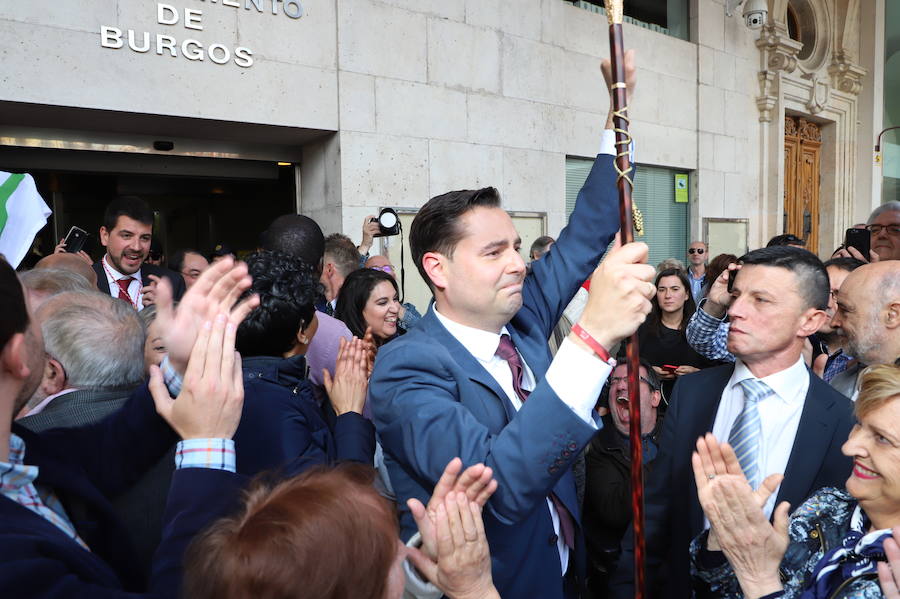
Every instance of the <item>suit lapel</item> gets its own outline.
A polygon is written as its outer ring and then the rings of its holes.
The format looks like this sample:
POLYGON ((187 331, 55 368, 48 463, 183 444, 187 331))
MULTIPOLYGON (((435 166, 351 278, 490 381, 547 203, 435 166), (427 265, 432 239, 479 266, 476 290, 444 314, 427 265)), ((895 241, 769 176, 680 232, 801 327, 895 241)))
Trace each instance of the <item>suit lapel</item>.
POLYGON ((784 500, 791 501, 792 505, 799 505, 798 501, 804 500, 810 494, 816 476, 820 468, 821 457, 826 455, 833 436, 833 430, 836 423, 830 412, 835 401, 816 393, 816 387, 821 384, 817 378, 809 375, 810 383, 794 442, 784 475, 784 480, 779 491, 776 504, 784 500))
POLYGON ((680 422, 688 421, 690 428, 687 437, 684 442, 687 446, 684 451, 687 462, 687 470, 689 474, 690 512, 690 517, 696 528, 702 528, 704 515, 698 499, 690 461, 697 439, 704 434, 713 430, 714 423, 724 390, 734 371, 734 365, 705 370, 701 376, 708 375, 708 380, 698 380, 694 385, 680 387, 680 392, 683 396, 678 400, 687 404, 680 409, 693 416, 687 418, 681 417, 680 422))
POLYGON ((496 398, 503 406, 508 421, 512 420, 516 413, 507 396, 498 383, 482 365, 440 322, 435 315, 432 307, 422 319, 420 327, 423 332, 445 347, 456 362, 468 375, 470 379, 492 392, 496 398))
POLYGON ((92 265, 94 270, 97 274, 97 286, 99 290, 107 294, 110 294, 110 291, 107 276, 102 266, 100 260, 92 265))

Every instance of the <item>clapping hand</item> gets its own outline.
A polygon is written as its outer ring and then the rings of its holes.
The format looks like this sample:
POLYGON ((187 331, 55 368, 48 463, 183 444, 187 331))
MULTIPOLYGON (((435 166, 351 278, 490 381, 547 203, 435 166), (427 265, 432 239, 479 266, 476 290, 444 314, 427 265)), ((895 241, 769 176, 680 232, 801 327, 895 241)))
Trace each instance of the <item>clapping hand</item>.
POLYGON ((150 382, 149 387, 158 412, 183 439, 232 438, 240 421, 243 402, 243 387, 240 357, 234 349, 236 327, 224 313, 218 315, 213 322, 207 321, 202 324, 191 352, 178 401, 172 399, 167 390, 158 366, 151 366, 150 382))
POLYGON ((789 505, 783 501, 775 510, 774 525, 767 520, 762 507, 784 478, 781 474, 773 474, 766 478, 757 490, 753 491, 740 469, 736 456, 729 445, 719 443, 710 433, 698 440, 697 451, 691 456, 700 503, 711 525, 708 543, 709 550, 721 549, 728 559, 746 597, 759 597, 782 589, 778 569, 789 542, 787 526, 789 505))
POLYGON ((407 503, 422 535, 423 543, 422 549, 428 557, 433 559, 437 556, 436 547, 436 537, 434 523, 437 513, 438 506, 443 503, 447 495, 452 492, 463 493, 470 500, 482 507, 487 501, 497 488, 497 482, 493 478, 492 469, 481 464, 477 464, 469 467, 461 475, 462 462, 459 458, 455 458, 449 462, 440 478, 435 486, 427 508, 417 499, 409 499, 407 503))
POLYGON ((251 295, 238 302, 239 298, 253 283, 243 262, 236 263, 229 257, 225 257, 212 265, 200 275, 196 282, 184 295, 177 308, 173 308, 173 294, 171 285, 166 278, 159 279, 156 289, 157 322, 162 332, 171 365, 180 373, 184 373, 203 322, 212 322, 219 314, 226 314, 229 323, 237 327, 259 302, 258 296, 251 295))
POLYGON ((418 525, 423 541, 422 550, 410 549, 409 559, 423 575, 452 599, 500 599, 492 582, 490 555, 481 513, 482 506, 496 489, 497 483, 492 478, 491 469, 479 464, 471 467, 457 477, 462 464, 458 457, 449 463, 437 485, 426 510, 418 500, 410 499, 408 504, 418 525))
POLYGON ((339 354, 336 361, 334 378, 327 369, 323 369, 323 384, 337 416, 350 412, 362 413, 365 403, 370 369, 368 361, 368 353, 364 341, 355 337, 349 342, 344 338, 340 338, 339 354))

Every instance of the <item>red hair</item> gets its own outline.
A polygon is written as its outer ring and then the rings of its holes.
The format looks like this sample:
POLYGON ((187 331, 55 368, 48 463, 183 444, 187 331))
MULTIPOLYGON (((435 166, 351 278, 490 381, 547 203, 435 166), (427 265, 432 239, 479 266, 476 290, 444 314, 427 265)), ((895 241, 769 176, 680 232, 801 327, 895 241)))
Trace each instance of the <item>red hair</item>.
POLYGON ((306 597, 317 599, 384 599, 388 574, 397 552, 399 534, 394 507, 371 487, 375 474, 372 468, 356 464, 344 464, 332 469, 315 469, 271 487, 260 483, 247 492, 243 507, 236 515, 219 520, 191 543, 186 556, 184 596, 193 599, 282 599, 306 597))

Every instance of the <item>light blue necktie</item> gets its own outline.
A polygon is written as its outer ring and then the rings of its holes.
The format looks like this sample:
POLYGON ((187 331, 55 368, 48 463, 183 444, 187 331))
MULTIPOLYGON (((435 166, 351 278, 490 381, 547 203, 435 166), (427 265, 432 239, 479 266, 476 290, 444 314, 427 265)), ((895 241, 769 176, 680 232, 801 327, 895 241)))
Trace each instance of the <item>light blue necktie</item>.
POLYGON ((761 423, 758 408, 758 402, 762 399, 773 393, 772 389, 763 382, 757 379, 746 379, 739 382, 742 388, 745 398, 743 409, 734 423, 729 436, 728 441, 734 450, 743 471, 751 486, 755 489, 761 484, 759 460, 761 437, 761 423))

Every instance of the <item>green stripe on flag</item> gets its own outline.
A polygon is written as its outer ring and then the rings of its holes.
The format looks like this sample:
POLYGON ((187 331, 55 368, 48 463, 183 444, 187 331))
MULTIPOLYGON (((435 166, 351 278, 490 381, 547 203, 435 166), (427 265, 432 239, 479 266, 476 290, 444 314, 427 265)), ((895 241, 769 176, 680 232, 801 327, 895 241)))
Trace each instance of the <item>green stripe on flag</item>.
POLYGON ((5 227, 8 217, 7 204, 8 200, 16 189, 25 176, 24 174, 12 174, 7 179, 0 187, 0 232, 2 232, 5 227))

